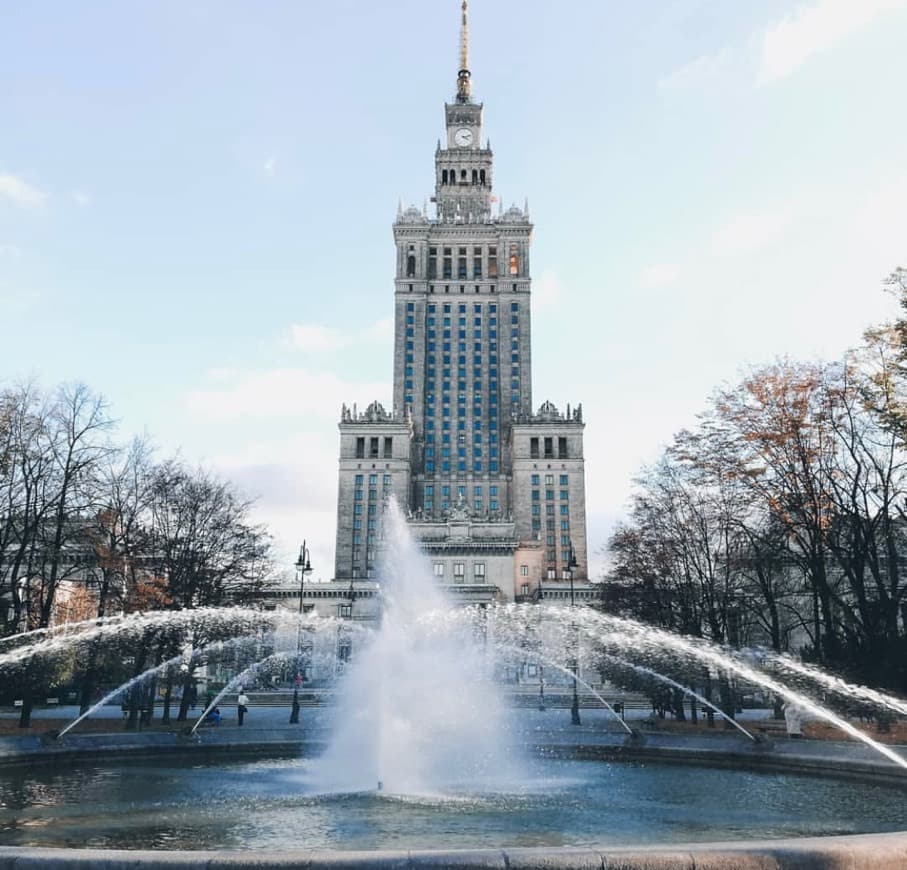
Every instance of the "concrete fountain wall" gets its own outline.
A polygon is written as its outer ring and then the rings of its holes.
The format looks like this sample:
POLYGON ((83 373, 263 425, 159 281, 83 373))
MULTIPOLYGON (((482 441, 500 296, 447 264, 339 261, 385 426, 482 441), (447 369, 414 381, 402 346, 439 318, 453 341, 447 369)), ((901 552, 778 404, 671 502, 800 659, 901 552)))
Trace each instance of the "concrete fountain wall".
POLYGON ((220 868, 259 870, 289 870, 294 867, 309 870, 363 870, 367 868, 449 870, 496 867, 502 870, 659 870, 904 870, 907 866, 907 833, 811 839, 683 845, 660 848, 571 849, 531 849, 452 851, 311 852, 164 852, 39 849, 0 847, 0 870, 71 870, 91 867, 95 870, 151 870, 158 867, 168 870, 216 870, 220 868))

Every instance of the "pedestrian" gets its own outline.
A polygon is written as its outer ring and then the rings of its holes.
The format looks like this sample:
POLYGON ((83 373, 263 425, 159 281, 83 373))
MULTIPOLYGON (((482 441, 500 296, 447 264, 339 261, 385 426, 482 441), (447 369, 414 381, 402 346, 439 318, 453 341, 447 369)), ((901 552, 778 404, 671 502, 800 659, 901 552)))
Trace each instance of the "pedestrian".
POLYGON ((247 712, 249 701, 248 696, 244 693, 244 689, 241 687, 237 698, 238 724, 241 728, 243 724, 245 715, 247 712))
POLYGON ((790 738, 799 739, 803 738, 802 728, 803 710, 797 705, 792 702, 789 702, 784 705, 783 710, 787 733, 790 738))

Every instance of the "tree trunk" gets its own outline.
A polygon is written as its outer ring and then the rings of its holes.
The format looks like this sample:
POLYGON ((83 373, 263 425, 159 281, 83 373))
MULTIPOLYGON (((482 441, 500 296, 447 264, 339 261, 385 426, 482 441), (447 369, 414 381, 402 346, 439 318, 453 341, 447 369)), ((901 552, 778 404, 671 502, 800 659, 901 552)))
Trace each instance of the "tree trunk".
POLYGON ((172 677, 168 674, 165 683, 165 690, 162 705, 162 724, 169 724, 171 719, 170 714, 170 708, 172 697, 173 682, 172 677))

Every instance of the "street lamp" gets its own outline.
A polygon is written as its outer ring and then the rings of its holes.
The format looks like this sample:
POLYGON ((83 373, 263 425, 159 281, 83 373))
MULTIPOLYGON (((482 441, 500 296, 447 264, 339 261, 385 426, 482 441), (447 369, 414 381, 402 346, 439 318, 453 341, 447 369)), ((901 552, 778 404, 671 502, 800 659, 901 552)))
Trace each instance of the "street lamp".
MULTIPOLYGON (((577 689, 577 672, 578 668, 577 649, 577 640, 575 619, 572 614, 573 650, 572 666, 571 668, 573 676, 572 683, 571 721, 573 725, 581 725, 577 689)), ((574 548, 571 541, 570 548, 570 555, 567 568, 570 584, 570 594, 571 614, 575 605, 574 580, 574 574, 578 566, 574 548)))
POLYGON ((301 546, 298 558, 295 564, 296 573, 300 583, 299 619, 297 625, 297 672, 295 680, 291 712, 289 722, 291 724, 298 724, 300 707, 299 702, 299 687, 304 670, 304 666, 301 662, 301 642, 302 620, 304 612, 304 583, 306 575, 312 572, 310 561, 310 552, 304 540, 301 546))
POLYGON ((542 573, 540 570, 537 592, 539 603, 539 634, 538 638, 539 650, 539 661, 538 665, 539 683, 539 694, 538 707, 539 711, 545 711, 544 682, 544 678, 543 667, 541 659, 542 645, 542 636, 543 622, 542 618, 543 596, 542 573))

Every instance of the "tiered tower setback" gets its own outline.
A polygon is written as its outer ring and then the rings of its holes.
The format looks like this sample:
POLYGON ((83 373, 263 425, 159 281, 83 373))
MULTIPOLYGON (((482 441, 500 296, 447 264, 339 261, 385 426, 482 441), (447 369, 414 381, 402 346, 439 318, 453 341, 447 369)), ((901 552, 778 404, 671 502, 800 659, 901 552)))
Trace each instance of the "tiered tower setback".
POLYGON ((463 0, 457 95, 445 108, 445 139, 435 150, 434 216, 414 207, 399 210, 393 228, 396 256, 393 409, 389 414, 375 402, 363 416, 343 408, 336 563, 336 579, 375 578, 382 534, 384 497, 393 492, 410 515, 414 532, 433 559, 435 574, 451 583, 476 587, 473 598, 480 601, 531 594, 542 580, 559 580, 575 558, 574 580, 587 577, 582 410, 561 414, 548 402, 533 414, 531 368, 530 248, 533 228, 526 208, 494 209, 492 149, 484 137, 482 104, 473 101, 469 56, 468 7, 463 0))

